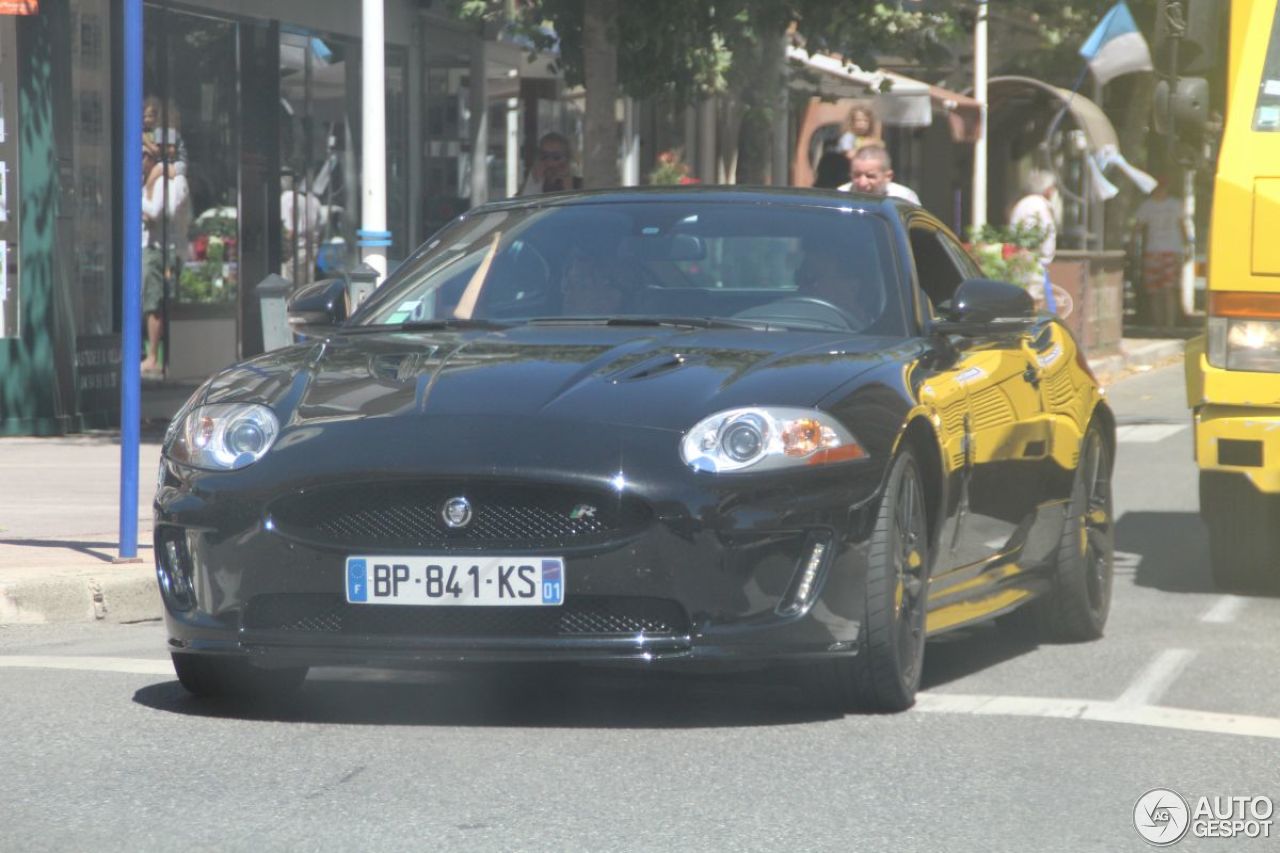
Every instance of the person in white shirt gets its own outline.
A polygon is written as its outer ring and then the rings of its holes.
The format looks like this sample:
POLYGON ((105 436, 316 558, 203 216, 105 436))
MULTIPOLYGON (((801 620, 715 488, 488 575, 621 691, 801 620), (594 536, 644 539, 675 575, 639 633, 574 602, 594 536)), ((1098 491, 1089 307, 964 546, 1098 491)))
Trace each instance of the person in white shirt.
POLYGON ((319 198, 308 189, 305 180, 286 177, 282 180, 286 187, 281 194, 280 209, 284 250, 281 275, 299 286, 312 283, 314 279, 314 271, 324 230, 325 220, 324 208, 319 198))
POLYGON ((1052 200, 1057 191, 1055 175, 1047 171, 1033 170, 1028 175, 1024 183, 1024 195, 1015 205, 1010 214, 1010 226, 1014 228, 1035 229, 1042 234, 1041 242, 1034 249, 1039 261, 1039 269, 1036 274, 1036 280, 1026 284, 1043 286, 1045 307, 1051 312, 1056 312, 1056 302, 1048 273, 1048 266, 1056 253, 1056 224, 1052 200))
POLYGON ((1141 203, 1136 211, 1133 236, 1143 236, 1143 288, 1151 313, 1150 319, 1155 325, 1168 327, 1176 324, 1177 314, 1178 286, 1189 240, 1182 200, 1169 196, 1165 179, 1161 177, 1151 195, 1141 203))
POLYGON ((920 200, 916 193, 909 188, 892 180, 894 175, 890 156, 887 150, 880 144, 872 144, 863 146, 853 153, 850 164, 851 181, 837 188, 842 191, 855 191, 873 195, 901 198, 919 206, 920 200))
POLYGON ((186 178, 177 165, 179 154, 179 139, 176 129, 162 127, 155 132, 161 159, 153 165, 145 180, 142 199, 143 298, 142 303, 148 339, 148 351, 141 365, 143 374, 156 374, 162 372, 158 358, 159 346, 163 331, 162 311, 167 281, 176 280, 187 254, 190 219, 190 196, 186 178))

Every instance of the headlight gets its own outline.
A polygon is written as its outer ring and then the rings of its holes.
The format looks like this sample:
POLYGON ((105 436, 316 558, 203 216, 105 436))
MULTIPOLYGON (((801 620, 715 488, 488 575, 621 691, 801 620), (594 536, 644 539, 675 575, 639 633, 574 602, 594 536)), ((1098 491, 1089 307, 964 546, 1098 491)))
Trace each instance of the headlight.
POLYGON ((718 472, 779 469, 843 461, 867 457, 866 451, 848 431, 827 414, 815 410, 771 407, 735 409, 716 414, 703 420, 687 433, 681 443, 682 460, 696 470, 718 472))
POLYGON ((1209 363, 1214 367, 1245 371, 1280 372, 1280 321, 1219 317, 1210 317, 1207 326, 1207 344, 1206 351, 1209 363))
POLYGON ((257 404, 231 403, 195 407, 172 423, 166 436, 164 452, 171 459, 181 464, 208 470, 233 470, 245 467, 259 460, 269 450, 279 431, 278 420, 270 408, 257 404))

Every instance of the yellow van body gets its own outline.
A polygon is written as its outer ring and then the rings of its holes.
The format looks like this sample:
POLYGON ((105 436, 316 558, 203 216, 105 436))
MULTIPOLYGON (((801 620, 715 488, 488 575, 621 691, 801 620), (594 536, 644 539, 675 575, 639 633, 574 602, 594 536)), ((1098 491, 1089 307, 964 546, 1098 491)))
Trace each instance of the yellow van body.
POLYGON ((1275 0, 1231 0, 1227 107, 1215 181, 1208 256, 1207 333, 1189 343, 1186 353, 1186 389, 1194 420, 1196 461, 1200 469, 1201 513, 1209 529, 1211 557, 1216 580, 1225 588, 1243 585, 1280 570, 1280 27, 1275 0))

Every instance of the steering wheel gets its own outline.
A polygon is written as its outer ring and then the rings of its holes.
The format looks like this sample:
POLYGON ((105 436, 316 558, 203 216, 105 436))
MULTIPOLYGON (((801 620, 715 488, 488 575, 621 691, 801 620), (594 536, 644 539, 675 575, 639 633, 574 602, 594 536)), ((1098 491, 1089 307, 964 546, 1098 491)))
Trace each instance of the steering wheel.
POLYGON ((793 296, 764 304, 739 312, 736 317, 746 319, 769 319, 819 325, 841 329, 855 330, 865 325, 857 322, 847 311, 824 299, 810 296, 793 296))

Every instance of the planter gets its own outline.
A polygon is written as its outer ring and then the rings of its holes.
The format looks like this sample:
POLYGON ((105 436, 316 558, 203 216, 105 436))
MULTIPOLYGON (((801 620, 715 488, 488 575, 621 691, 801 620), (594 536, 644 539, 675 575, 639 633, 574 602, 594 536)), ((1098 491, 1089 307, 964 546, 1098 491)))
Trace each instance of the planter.
POLYGON ((1049 268, 1049 274, 1059 300, 1060 314, 1088 356, 1093 357, 1119 353, 1122 335, 1124 251, 1059 250, 1049 268))

